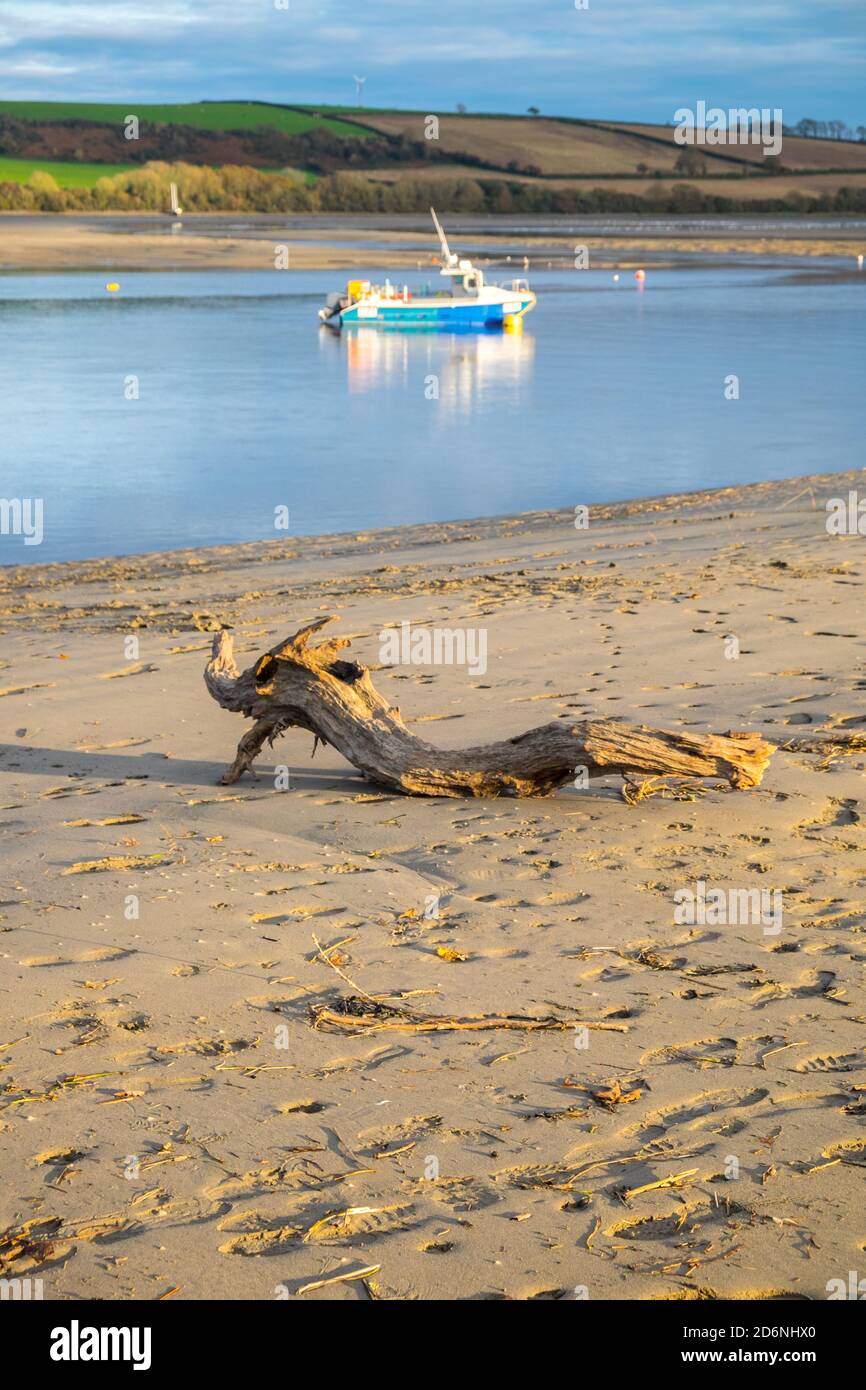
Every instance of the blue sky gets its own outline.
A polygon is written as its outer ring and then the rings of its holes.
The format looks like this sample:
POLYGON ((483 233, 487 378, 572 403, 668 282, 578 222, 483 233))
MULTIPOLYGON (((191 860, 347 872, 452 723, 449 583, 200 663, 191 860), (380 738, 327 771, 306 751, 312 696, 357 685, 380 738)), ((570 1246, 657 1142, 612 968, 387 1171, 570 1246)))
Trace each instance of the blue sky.
POLYGON ((286 0, 225 0, 0 0, 0 93, 6 97, 141 100, 251 97, 289 102, 353 102, 355 73, 367 76, 366 103, 444 112, 462 101, 471 110, 523 111, 532 103, 548 113, 601 118, 669 120, 677 108, 703 99, 712 105, 781 107, 787 124, 806 116, 866 125, 866 0, 589 0, 589 9, 577 10, 574 0, 286 0))

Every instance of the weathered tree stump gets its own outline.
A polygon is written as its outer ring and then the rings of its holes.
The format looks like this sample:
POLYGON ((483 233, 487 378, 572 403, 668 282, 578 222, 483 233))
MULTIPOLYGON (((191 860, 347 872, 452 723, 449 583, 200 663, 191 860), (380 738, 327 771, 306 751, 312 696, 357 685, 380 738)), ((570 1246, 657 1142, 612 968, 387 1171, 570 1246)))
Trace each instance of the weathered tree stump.
POLYGON ((332 746, 370 781, 402 793, 432 796, 543 796, 574 777, 577 767, 586 767, 590 778, 618 772, 722 779, 738 790, 758 785, 774 748, 756 733, 697 734, 654 730, 609 720, 551 722, 510 739, 466 749, 439 749, 412 735, 398 713, 375 688, 367 668, 339 656, 349 639, 337 638, 310 647, 310 638, 333 619, 325 616, 305 626, 240 674, 233 659, 233 638, 227 630, 216 633, 204 677, 209 692, 222 707, 256 721, 239 741, 236 757, 221 779, 224 784, 234 783, 247 771, 263 748, 292 726, 308 730, 316 740, 332 746))

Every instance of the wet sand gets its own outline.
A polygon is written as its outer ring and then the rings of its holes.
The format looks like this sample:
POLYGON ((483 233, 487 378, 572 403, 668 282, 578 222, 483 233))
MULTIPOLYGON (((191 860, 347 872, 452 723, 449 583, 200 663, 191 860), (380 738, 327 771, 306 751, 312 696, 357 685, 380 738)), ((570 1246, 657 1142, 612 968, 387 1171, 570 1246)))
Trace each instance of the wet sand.
MULTIPOLYGON (((322 219, 310 219, 310 225, 299 227, 299 219, 199 214, 185 217, 180 225, 167 218, 105 214, 104 218, 0 213, 0 270, 65 270, 272 269, 277 245, 288 245, 291 268, 302 270, 364 267, 406 269, 433 264, 435 247, 428 231, 374 229, 373 233, 359 232, 355 219, 347 219, 346 228, 316 226, 322 219)), ((729 218, 717 234, 643 231, 633 236, 579 234, 581 244, 588 247, 592 266, 604 268, 652 262, 656 265, 754 259, 789 262, 793 257, 844 259, 853 263, 857 253, 866 251, 866 235, 861 228, 840 229, 836 223, 826 233, 792 234, 781 222, 777 234, 758 235, 730 230, 729 218)), ((497 232, 477 232, 460 239, 461 250, 469 254, 529 256, 531 264, 573 264, 576 231, 521 235, 505 229, 497 232)))
POLYGON ((42 1278, 45 1299, 465 1298, 820 1298, 863 1259, 864 1086, 864 866, 863 537, 829 537, 824 503, 862 482, 859 472, 592 509, 583 532, 562 512, 0 571, 0 803, 5 845, 0 930, 0 1276, 42 1278), (430 741, 458 745, 506 737, 553 718, 611 717, 696 732, 756 729, 778 747, 760 788, 626 802, 617 776, 537 800, 414 800, 382 792, 301 731, 288 732, 260 762, 258 780, 218 786, 246 722, 212 703, 201 681, 213 630, 231 624, 241 664, 325 611, 414 729, 430 741), (563 1024, 551 1032, 314 1029, 311 1008, 352 994, 428 1016, 533 1015, 563 1024), (486 629, 489 668, 378 667, 380 629, 404 621, 486 629), (674 893, 696 886, 782 892, 782 925, 676 923, 674 893), (573 1019, 609 1025, 580 1036, 573 1019))

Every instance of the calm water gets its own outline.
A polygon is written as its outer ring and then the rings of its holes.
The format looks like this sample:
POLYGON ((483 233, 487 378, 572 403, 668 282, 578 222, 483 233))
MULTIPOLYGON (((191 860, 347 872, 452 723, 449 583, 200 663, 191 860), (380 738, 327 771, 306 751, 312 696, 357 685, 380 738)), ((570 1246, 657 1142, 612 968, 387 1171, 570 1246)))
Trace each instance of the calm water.
MULTIPOLYGON (((120 294, 107 294, 104 273, 0 275, 0 358, 2 397, 0 496, 44 499, 44 541, 29 547, 18 536, 0 536, 0 562, 37 562, 274 537, 274 508, 289 507, 291 533, 306 534, 565 506, 862 465, 865 272, 859 277, 784 268, 650 270, 643 292, 626 271, 616 285, 610 271, 545 271, 531 276, 540 299, 521 336, 361 330, 334 335, 319 327, 315 312, 327 292, 344 284, 347 272, 119 273, 120 294), (740 377, 740 400, 724 399, 724 378, 740 377), (125 380, 139 380, 139 400, 125 399, 125 380)), ((419 288, 427 272, 404 277, 419 288)))

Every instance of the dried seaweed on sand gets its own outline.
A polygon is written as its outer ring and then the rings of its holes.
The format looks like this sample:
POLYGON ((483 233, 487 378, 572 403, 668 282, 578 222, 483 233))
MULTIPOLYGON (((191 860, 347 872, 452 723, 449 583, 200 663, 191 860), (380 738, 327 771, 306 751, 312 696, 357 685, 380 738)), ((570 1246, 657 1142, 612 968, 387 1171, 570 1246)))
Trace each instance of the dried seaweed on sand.
POLYGON ((801 736, 790 739, 780 746, 785 751, 821 754, 820 770, 825 771, 838 759, 848 757, 866 751, 866 732, 859 730, 846 731, 840 730, 833 730, 817 736, 801 736))
POLYGON ((310 1006, 313 1028, 346 1032, 359 1031, 373 1032, 382 1031, 425 1032, 459 1030, 475 1031, 505 1029, 533 1031, 562 1030, 578 1027, 605 1031, 628 1032, 627 1024, 616 1021, 591 1021, 579 1019, 565 1019, 552 1016, 490 1015, 459 1017, 443 1015, 425 1015, 357 996, 344 996, 334 1003, 310 1006))
POLYGON ((706 794, 708 787, 690 778, 676 778, 656 776, 639 779, 627 776, 621 789, 623 799, 630 805, 635 805, 642 801, 655 796, 664 799, 680 801, 693 801, 706 794))

